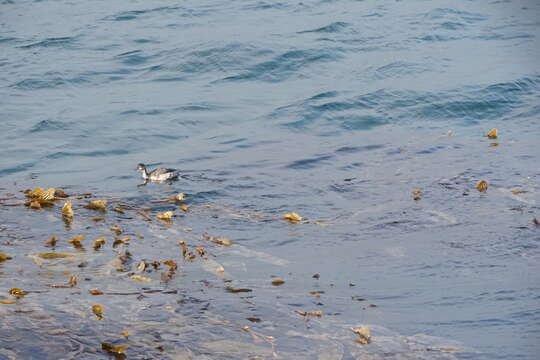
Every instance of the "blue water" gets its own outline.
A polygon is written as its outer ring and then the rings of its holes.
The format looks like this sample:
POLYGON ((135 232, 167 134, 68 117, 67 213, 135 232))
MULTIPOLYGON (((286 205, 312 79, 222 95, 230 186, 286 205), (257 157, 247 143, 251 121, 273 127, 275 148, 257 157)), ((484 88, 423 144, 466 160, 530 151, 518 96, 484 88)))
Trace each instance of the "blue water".
MULTIPOLYGON (((164 193, 185 192, 194 207, 208 204, 264 213, 276 217, 292 210, 311 220, 321 220, 322 225, 288 225, 282 221, 254 222, 205 214, 187 216, 179 226, 230 237, 246 248, 285 259, 289 264, 281 268, 246 261, 232 267, 231 276, 253 287, 271 275, 286 277, 288 289, 259 293, 260 306, 269 311, 277 305, 290 312, 304 305, 320 308, 339 324, 360 322, 382 327, 403 336, 422 334, 458 342, 468 351, 451 355, 460 358, 491 359, 537 359, 540 352, 540 230, 531 220, 540 216, 540 3, 532 0, 484 1, 373 1, 333 0, 292 2, 260 1, 12 1, 0 3, 0 192, 11 193, 37 185, 59 187, 137 201, 162 199, 164 193), (135 167, 138 162, 180 169, 184 177, 173 185, 150 184, 142 188, 135 167), (479 194, 473 186, 483 178, 491 184, 487 194, 479 194), (500 131, 498 140, 489 140, 484 135, 494 126, 500 131), (307 293, 313 288, 326 291, 318 301, 307 293), (421 201, 412 200, 412 189, 423 190, 421 201), (378 307, 350 300, 359 295, 378 307), (320 272, 319 281, 310 277, 320 272)), ((5 207, 0 214, 0 253, 34 253, 41 241, 12 244, 12 238, 24 238, 32 218, 27 209, 5 207)), ((2 290, 12 287, 9 267, 14 262, 2 265, 2 290)), ((64 229, 43 221, 40 237, 64 229)), ((165 246, 139 249, 167 253, 165 246)), ((270 331, 264 324, 251 326, 270 331)))

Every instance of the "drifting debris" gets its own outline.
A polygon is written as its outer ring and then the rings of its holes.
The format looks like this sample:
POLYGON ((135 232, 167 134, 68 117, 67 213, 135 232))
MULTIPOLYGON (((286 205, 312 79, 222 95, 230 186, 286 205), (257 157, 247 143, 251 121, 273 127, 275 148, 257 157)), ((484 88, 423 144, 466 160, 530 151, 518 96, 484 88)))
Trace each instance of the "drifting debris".
POLYGON ((95 250, 98 250, 101 246, 105 244, 106 240, 106 238, 102 237, 95 240, 94 241, 93 246, 95 250))
POLYGON ((120 226, 119 225, 115 225, 110 228, 111 231, 112 229, 113 233, 114 231, 116 235, 120 235, 122 232, 122 230, 120 226))
POLYGON ((103 342, 102 345, 102 349, 103 351, 112 355, 115 355, 124 354, 126 349, 130 345, 126 345, 114 346, 115 345, 109 343, 103 342))
POLYGON ((185 258, 187 254, 187 248, 185 244, 185 241, 184 240, 180 240, 179 243, 180 248, 181 246, 182 252, 182 256, 185 258))
POLYGON ((351 330, 359 336, 356 340, 359 343, 363 345, 369 344, 371 341, 371 330, 367 327, 358 327, 356 328, 351 328, 351 330))
POLYGON ((140 275, 134 275, 130 276, 131 279, 140 282, 151 282, 152 280, 151 278, 140 275))
POLYGON ((122 336, 123 336, 127 339, 129 335, 130 331, 128 330, 124 330, 120 332, 122 336))
POLYGON ((169 267, 169 271, 173 272, 174 271, 177 269, 177 263, 173 260, 165 260, 164 259, 163 264, 168 266, 169 267))
POLYGON ((189 211, 189 207, 188 206, 183 204, 184 205, 180 205, 179 208, 185 212, 188 212, 189 211))
POLYGON ((72 202, 73 201, 69 200, 67 201, 66 201, 62 208, 62 212, 61 210, 62 215, 66 218, 71 218, 74 216, 74 212, 72 208, 72 202))
POLYGON ((52 236, 49 240, 44 243, 44 246, 48 246, 53 247, 55 246, 57 242, 57 238, 54 236, 52 236))
POLYGON ((225 246, 230 246, 233 244, 232 240, 229 239, 224 237, 215 237, 211 236, 207 233, 205 233, 201 236, 205 239, 217 244, 225 246))
POLYGON ((41 208, 41 203, 38 201, 31 201, 31 202, 24 204, 26 205, 33 209, 41 209, 42 207, 41 208))
POLYGON ((90 289, 89 292, 91 295, 103 295, 104 293, 103 291, 96 289, 90 289))
POLYGON ((246 288, 241 288, 229 286, 227 287, 225 287, 226 292, 235 293, 252 292, 252 289, 246 288))
POLYGON ((281 216, 281 220, 282 219, 286 220, 293 224, 298 224, 303 218, 299 215, 297 213, 291 212, 292 213, 288 213, 281 216))
POLYGON ((116 207, 112 209, 115 210, 113 211, 120 213, 120 214, 124 214, 125 212, 123 208, 119 207, 116 207))
POLYGON ((127 244, 130 239, 129 237, 125 237, 121 238, 116 237, 112 245, 113 247, 114 248, 121 244, 127 244))
POLYGON ((89 203, 85 205, 85 208, 93 210, 105 211, 107 202, 106 200, 94 200, 96 201, 89 202, 89 203))
POLYGON ((488 188, 488 182, 484 180, 482 180, 477 183, 476 188, 479 192, 486 192, 488 188))
POLYGON ((78 282, 78 279, 76 275, 71 275, 69 279, 69 283, 72 288, 76 286, 78 282))
POLYGON ((535 226, 540 226, 540 222, 535 216, 532 221, 535 226))
POLYGON ((423 193, 422 191, 418 189, 415 189, 411 191, 411 192, 413 196, 413 200, 417 201, 421 200, 421 195, 423 195, 423 193))
POLYGON ((169 197, 168 200, 177 201, 181 202, 184 201, 185 201, 185 194, 183 193, 178 193, 177 195, 169 197))
POLYGON ((104 318, 103 307, 103 306, 99 304, 96 304, 92 306, 92 310, 94 314, 95 314, 98 319, 98 320, 102 320, 104 318))
POLYGON ((496 128, 494 128, 490 130, 486 135, 489 139, 496 139, 498 136, 498 129, 496 128))
POLYGON ((0 303, 3 304, 12 304, 16 303, 16 300, 10 299, 0 299, 0 303))
POLYGON ((295 311, 302 316, 307 317, 309 316, 320 317, 318 318, 322 317, 323 313, 322 311, 318 310, 314 311, 295 311))
POLYGON ((156 216, 158 219, 170 222, 172 218, 174 215, 173 211, 167 211, 163 213, 156 216))
POLYGON ((275 280, 271 280, 273 281, 271 282, 273 286, 279 286, 285 283, 285 281, 283 280, 277 279, 273 279, 275 280))
POLYGON ((11 260, 12 258, 12 257, 7 255, 3 253, 0 253, 0 262, 6 261, 7 260, 11 260))
POLYGON ((317 273, 313 275, 312 278, 317 279, 321 278, 320 277, 320 274, 317 273))
POLYGON ((77 256, 77 254, 67 253, 49 252, 45 252, 47 253, 38 253, 33 256, 48 260, 65 258, 77 256))
POLYGON ((27 295, 27 292, 24 291, 19 288, 12 288, 9 290, 9 294, 17 298, 23 297, 23 296, 27 295))
POLYGON ((75 248, 80 248, 82 247, 81 240, 85 239, 86 237, 86 235, 82 234, 69 240, 68 241, 68 242, 73 244, 75 248))

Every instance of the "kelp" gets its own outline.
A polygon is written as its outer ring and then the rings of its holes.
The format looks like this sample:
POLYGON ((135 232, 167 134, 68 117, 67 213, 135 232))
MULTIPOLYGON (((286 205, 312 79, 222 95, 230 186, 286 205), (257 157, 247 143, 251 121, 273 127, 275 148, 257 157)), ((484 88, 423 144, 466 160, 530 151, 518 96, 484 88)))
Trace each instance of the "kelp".
POLYGON ((359 343, 363 345, 369 344, 371 341, 371 330, 367 327, 358 327, 356 328, 351 328, 351 329, 354 333, 358 335, 358 338, 355 340, 359 343))
POLYGON ((476 189, 480 192, 486 192, 488 188, 488 182, 484 180, 480 180, 476 185, 476 189))
POLYGON ((99 320, 103 320, 104 318, 104 310, 103 306, 99 304, 95 304, 91 308, 93 312, 98 319, 99 320))
POLYGON ((290 223, 292 224, 296 224, 300 223, 303 219, 300 215, 294 212, 290 212, 292 213, 287 213, 281 216, 280 218, 286 220, 290 223))
POLYGON ((95 200, 86 204, 84 207, 88 209, 101 211, 105 211, 106 209, 107 201, 105 200, 95 200))
POLYGON ((5 261, 13 259, 12 258, 12 257, 3 253, 0 253, 0 263, 5 261))

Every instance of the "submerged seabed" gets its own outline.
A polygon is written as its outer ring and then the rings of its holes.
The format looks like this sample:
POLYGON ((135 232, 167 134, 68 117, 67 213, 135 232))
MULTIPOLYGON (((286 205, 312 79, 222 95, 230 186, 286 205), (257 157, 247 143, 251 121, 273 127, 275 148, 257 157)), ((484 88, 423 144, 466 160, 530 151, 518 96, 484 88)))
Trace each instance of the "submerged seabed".
POLYGON ((532 221, 539 217, 540 72, 540 4, 535 1, 396 1, 310 0, 299 2, 255 1, 52 1, 10 0, 0 3, 0 251, 13 258, 0 263, 0 300, 11 300, 10 288, 21 288, 29 293, 12 304, 0 304, 0 358, 104 358, 100 343, 127 344, 127 358, 346 358, 412 358, 537 359, 540 341, 540 230, 532 221), (26 207, 22 190, 38 186, 62 188, 73 197, 75 214, 71 227, 66 227, 60 214, 61 203, 37 211, 26 207), (141 180, 134 168, 138 163, 179 168, 183 176, 177 183, 137 186, 141 180), (59 261, 36 258, 35 254, 52 250, 42 244, 54 235, 59 238, 55 251, 77 254, 59 261), (143 274, 139 263, 175 259, 179 268, 169 276, 167 264, 143 274), (205 258, 183 259, 179 241, 206 249, 205 258), (350 328, 365 325, 373 330, 372 344, 360 345, 350 328), (106 215, 83 209, 85 201, 108 199, 106 215), (179 192, 187 193, 188 213, 164 199, 179 192), (113 248, 112 226, 118 224, 130 240, 113 248), (203 233, 233 239, 234 245, 225 248, 202 238, 203 233), (292 225, 278 217, 287 212, 298 212, 308 222, 292 225), (170 209, 178 214, 168 226, 154 216, 170 209), (66 241, 81 234, 87 235, 81 250, 66 241), (90 306, 101 303, 105 318, 98 321, 90 306), (107 236, 105 247, 94 251, 92 240, 107 236), (74 288, 49 287, 66 284, 72 274, 79 278, 74 288), (480 179, 490 183, 486 194, 474 189, 480 179), (303 318, 302 311, 322 311, 324 316, 303 318), (226 286, 252 289, 246 293, 228 293, 226 286), (151 278, 146 283, 131 279, 130 272, 151 278), (497 140, 484 137, 491 128, 499 128, 497 140), (127 206, 124 215, 111 210, 118 203, 127 206), (413 200, 413 189, 422 190, 420 200, 413 200), (272 286, 271 279, 286 280, 282 286, 272 286), (136 211, 146 207, 151 221, 136 211), (105 295, 91 295, 90 289, 100 289, 105 295))

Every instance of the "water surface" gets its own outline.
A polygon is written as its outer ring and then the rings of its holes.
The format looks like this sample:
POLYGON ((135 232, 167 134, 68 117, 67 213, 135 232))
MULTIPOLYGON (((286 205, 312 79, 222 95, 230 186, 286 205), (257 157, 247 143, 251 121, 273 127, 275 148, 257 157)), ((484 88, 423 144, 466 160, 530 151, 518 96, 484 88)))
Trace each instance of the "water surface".
POLYGON ((0 4, 0 154, 0 251, 14 258, 0 264, 0 293, 6 298, 11 287, 33 291, 13 305, 1 305, 0 358, 103 358, 100 342, 128 343, 127 358, 329 358, 354 358, 535 359, 540 351, 539 229, 532 220, 539 217, 540 57, 540 5, 534 1, 301 1, 101 1, 85 2, 25 0, 0 4), (20 190, 37 186, 64 188, 69 194, 93 193, 93 199, 74 198, 76 215, 71 227, 65 227, 60 215, 61 201, 53 209, 33 210, 17 205, 25 201, 20 190), (89 237, 77 261, 41 263, 28 255, 49 251, 42 243, 54 234, 60 239, 55 251, 76 252, 66 240, 83 232, 89 237), (146 274, 153 279, 148 285, 127 279, 141 261, 175 259, 180 266, 174 278, 164 282, 157 270, 146 274), (184 176, 176 183, 142 185, 134 166, 138 163, 179 168, 184 176), (151 224, 133 210, 121 215, 109 209, 103 223, 90 220, 97 215, 81 207, 87 201, 101 198, 138 209, 150 207, 151 224), (93 251, 90 240, 100 236, 114 237, 109 228, 119 223, 131 238, 129 245, 93 251), (183 261, 178 241, 207 248, 207 260, 183 261), (350 326, 372 327, 373 343, 364 347, 356 343, 350 326), (186 193, 191 211, 185 214, 173 203, 154 203, 178 192, 186 193), (233 239, 234 245, 225 249, 201 238, 204 232, 233 239), (71 273, 79 277, 77 289, 49 288, 47 284, 63 283, 71 273), (310 223, 290 225, 278 217, 294 210, 310 223), (160 212, 174 209, 179 216, 168 226, 153 218, 160 212), (127 248, 132 254, 124 272, 116 272, 117 259, 127 248), (104 304, 106 317, 99 322, 89 309, 95 303, 104 304), (323 317, 306 320, 295 311, 323 310, 323 317), (253 289, 251 293, 230 294, 224 290, 226 284, 253 289), (90 296, 89 289, 138 294, 90 296), (487 194, 476 192, 475 185, 482 178, 490 183, 487 194), (499 128, 500 138, 491 141, 484 136, 490 128, 499 128), (281 287, 271 286, 272 275, 286 281, 281 287), (225 275, 212 271, 215 262, 225 267, 225 275), (422 189, 421 200, 413 201, 412 189, 422 189), (118 335, 125 328, 134 332, 127 340, 118 335), (258 336, 237 327, 248 325, 258 336), (274 343, 260 336, 274 336, 274 343))

